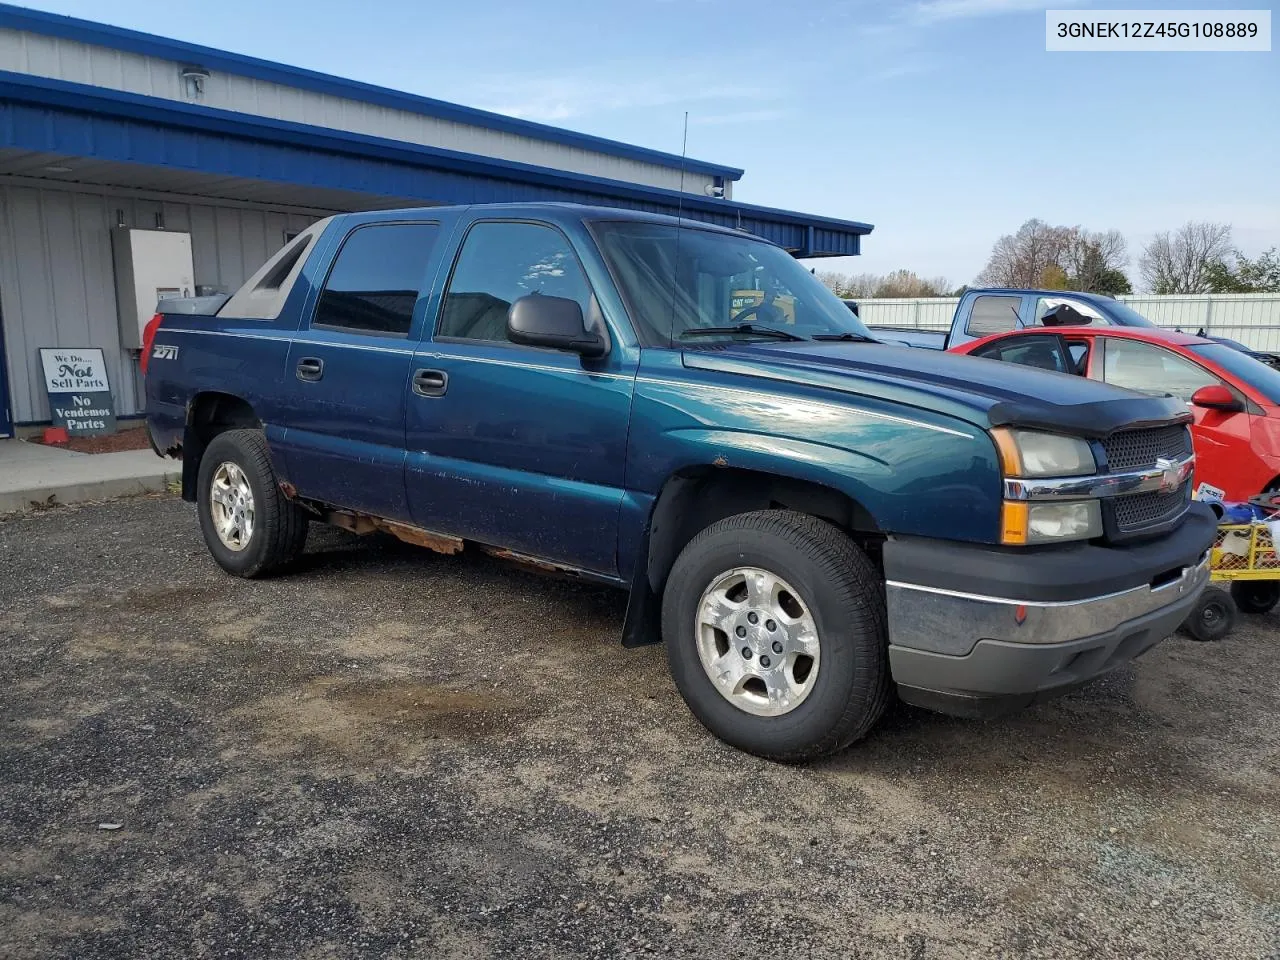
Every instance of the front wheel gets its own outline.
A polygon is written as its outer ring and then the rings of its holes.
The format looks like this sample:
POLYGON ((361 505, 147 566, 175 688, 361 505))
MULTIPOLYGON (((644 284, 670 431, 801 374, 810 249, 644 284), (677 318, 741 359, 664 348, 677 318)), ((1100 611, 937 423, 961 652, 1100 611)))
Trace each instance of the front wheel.
POLYGON ((832 753, 866 734, 883 713, 890 693, 886 620, 881 579, 868 559, 846 534, 823 520, 791 511, 773 510, 736 515, 705 528, 684 548, 670 571, 663 597, 663 634, 674 681, 688 707, 711 732, 732 746, 769 759, 797 762, 832 753))
POLYGON ((1231 584, 1230 593, 1238 608, 1245 613, 1256 614, 1267 614, 1280 602, 1280 580, 1260 580, 1258 581, 1236 581, 1231 584))
POLYGON ((281 492, 262 431, 240 428, 219 434, 206 447, 199 467, 197 505, 202 532, 210 553, 225 571, 248 579, 265 574, 298 556, 305 544, 309 523, 305 512, 281 492))

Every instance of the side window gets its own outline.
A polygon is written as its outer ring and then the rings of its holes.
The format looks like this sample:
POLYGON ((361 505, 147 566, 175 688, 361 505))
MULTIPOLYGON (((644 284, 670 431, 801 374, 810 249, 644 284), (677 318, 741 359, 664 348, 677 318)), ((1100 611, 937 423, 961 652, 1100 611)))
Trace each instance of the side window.
POLYGON ((312 326, 330 327, 377 335, 404 336, 408 334, 419 293, 425 283, 428 260, 439 233, 439 225, 432 223, 388 223, 357 227, 345 240, 330 271, 316 308, 312 326))
POLYGON ((1068 297, 1040 297, 1037 301, 1034 323, 1042 326, 1044 316, 1059 306, 1065 305, 1083 317, 1083 322, 1096 326, 1109 325, 1107 319, 1096 309, 1083 301, 1068 297))
POLYGON ((1084 341, 1068 341, 1068 350, 1073 366, 1073 372, 1084 377, 1088 371, 1089 355, 1089 344, 1084 341))
POLYGON ((1071 361, 1061 340, 1055 336, 1018 336, 994 343, 975 351, 971 355, 1063 373, 1073 372, 1070 366, 1071 361))
POLYGON ((436 336, 505 342, 508 310, 514 301, 531 293, 577 300, 587 321, 592 315, 592 294, 587 280, 566 238, 553 227, 530 223, 478 222, 469 230, 451 277, 436 336))
POLYGON ((1010 331, 1017 328, 1019 319, 1018 311, 1021 303, 1021 297, 983 295, 975 298, 965 332, 971 336, 978 337, 1010 331))
POLYGON ((1160 395, 1171 394, 1187 402, 1199 387, 1221 383, 1218 379, 1197 365, 1167 350, 1150 344, 1110 337, 1107 342, 1104 357, 1104 379, 1108 383, 1145 393, 1160 395))

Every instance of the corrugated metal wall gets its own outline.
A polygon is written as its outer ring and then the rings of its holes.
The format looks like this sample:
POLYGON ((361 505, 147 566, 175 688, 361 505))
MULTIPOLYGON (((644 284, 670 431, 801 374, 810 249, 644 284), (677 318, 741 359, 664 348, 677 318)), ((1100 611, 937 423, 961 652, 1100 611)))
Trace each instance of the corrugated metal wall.
POLYGON ((38 357, 39 347, 102 346, 119 416, 140 413, 143 400, 136 360, 120 347, 110 232, 122 213, 125 225, 154 230, 161 222, 165 229, 191 232, 196 283, 233 291, 284 242, 286 232, 298 232, 318 217, 242 206, 221 206, 214 202, 176 202, 141 199, 109 191, 77 192, 0 184, 0 311, 3 315, 5 355, 14 423, 49 420, 49 412, 38 357))
MULTIPOLYGON (((477 154, 676 190, 683 183, 685 191, 701 195, 713 181, 712 175, 688 169, 682 175, 678 164, 662 165, 434 117, 215 70, 205 83, 205 93, 197 102, 186 96, 180 74, 183 63, 24 31, 0 28, 0 69, 46 77, 254 115, 477 154)), ((724 183, 726 198, 732 195, 732 181, 724 183)))
MULTIPOLYGON (((1210 334, 1237 340, 1256 350, 1280 352, 1280 294, 1217 294, 1213 295, 1159 296, 1135 295, 1116 298, 1161 327, 1194 333, 1203 328, 1210 334)), ((910 327, 931 330, 948 330, 959 299, 955 298, 911 298, 907 299, 867 299, 858 301, 861 320, 868 325, 910 327)))

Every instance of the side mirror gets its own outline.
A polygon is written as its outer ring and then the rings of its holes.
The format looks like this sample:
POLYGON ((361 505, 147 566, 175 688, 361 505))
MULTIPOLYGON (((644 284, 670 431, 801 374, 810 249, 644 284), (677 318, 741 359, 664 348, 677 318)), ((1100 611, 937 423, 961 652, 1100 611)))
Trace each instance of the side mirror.
POLYGON ((1093 318, 1082 313, 1067 303, 1062 303, 1052 309, 1041 318, 1041 323, 1045 326, 1073 326, 1092 324, 1093 318))
POLYGON ((608 343, 597 333, 586 329, 581 307, 576 301, 565 298, 533 294, 517 299, 508 311, 507 334, 511 342, 524 345, 547 347, 575 352, 585 357, 600 357, 607 353, 608 343))
POLYGON ((1225 412, 1240 412, 1244 406, 1226 386, 1219 384, 1213 384, 1197 389, 1190 400, 1194 406, 1225 412))

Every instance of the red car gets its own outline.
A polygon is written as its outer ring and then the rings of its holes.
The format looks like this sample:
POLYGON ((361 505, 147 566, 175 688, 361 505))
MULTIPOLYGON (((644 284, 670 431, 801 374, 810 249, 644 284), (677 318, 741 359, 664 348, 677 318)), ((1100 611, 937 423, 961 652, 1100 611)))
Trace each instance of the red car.
POLYGON ((1191 335, 1151 329, 1116 327, 1062 327, 1027 328, 990 336, 955 347, 952 352, 1035 366, 1063 373, 1081 375, 1145 393, 1174 395, 1187 402, 1195 421, 1192 432, 1197 461, 1196 482, 1220 489, 1227 500, 1243 500, 1264 492, 1280 490, 1280 372, 1245 353, 1218 342, 1191 335))

